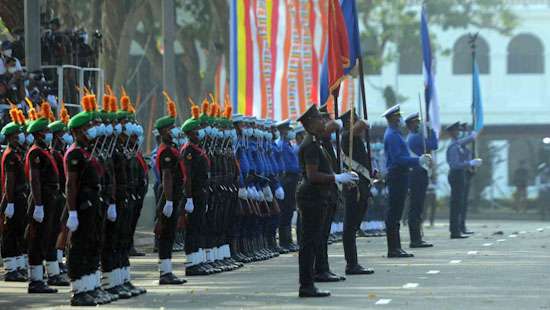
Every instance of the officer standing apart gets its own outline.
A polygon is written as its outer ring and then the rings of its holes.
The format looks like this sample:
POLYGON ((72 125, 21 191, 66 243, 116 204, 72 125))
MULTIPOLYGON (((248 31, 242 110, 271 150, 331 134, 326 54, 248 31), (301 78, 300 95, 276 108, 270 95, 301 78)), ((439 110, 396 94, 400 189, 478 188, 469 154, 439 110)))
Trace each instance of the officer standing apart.
POLYGON ((313 272, 316 252, 320 246, 322 221, 329 207, 328 203, 334 189, 334 183, 346 184, 358 181, 358 175, 351 173, 334 174, 327 150, 322 146, 320 140, 325 131, 325 125, 316 106, 312 104, 298 120, 302 123, 307 133, 299 150, 299 161, 303 174, 303 178, 297 189, 296 198, 302 222, 301 227, 301 242, 299 254, 299 278, 300 284, 299 297, 325 297, 330 296, 330 292, 318 290, 314 284, 313 272))
MULTIPOLYGON (((409 179, 409 187, 410 193, 409 202, 408 223, 410 235, 410 248, 419 248, 432 247, 433 245, 422 240, 422 217, 426 195, 426 191, 428 186, 429 180, 428 171, 422 167, 418 166, 412 168, 409 179)), ((433 151, 437 150, 438 146, 438 139, 434 130, 428 127, 426 138, 420 128, 420 121, 419 113, 415 112, 406 117, 405 121, 409 132, 407 139, 407 144, 411 152, 419 157, 425 154, 429 154, 433 151)))
POLYGON ((384 149, 386 157, 387 177, 387 182, 389 194, 389 209, 386 216, 387 244, 388 244, 388 258, 400 258, 413 257, 414 255, 408 253, 401 248, 400 233, 400 222, 403 211, 408 188, 410 168, 423 167, 425 169, 431 164, 431 155, 424 154, 419 157, 412 157, 402 136, 401 129, 404 123, 400 112, 400 106, 396 105, 387 110, 382 116, 386 118, 388 125, 384 135, 384 149))
POLYGON ((472 160, 470 152, 466 147, 467 144, 474 142, 478 135, 477 132, 474 131, 465 138, 459 139, 461 123, 457 122, 445 128, 451 138, 451 143, 448 147, 446 155, 450 170, 449 171, 448 180, 451 187, 450 208, 450 227, 451 239, 462 239, 468 237, 463 234, 462 227, 463 220, 460 215, 466 213, 462 210, 466 207, 467 183, 467 179, 469 170, 481 166, 482 160, 478 158, 472 160))
POLYGON ((354 113, 353 120, 355 121, 351 129, 350 124, 351 110, 340 116, 344 126, 341 143, 344 156, 344 164, 349 165, 350 147, 350 135, 353 135, 353 150, 351 164, 351 169, 359 174, 359 181, 357 185, 345 186, 343 191, 344 195, 345 209, 343 235, 343 243, 346 262, 346 267, 345 271, 347 275, 373 274, 374 270, 362 267, 358 262, 356 242, 356 235, 366 211, 370 195, 371 177, 371 171, 368 170, 369 164, 369 156, 364 139, 367 133, 368 125, 366 121, 361 119, 354 113))

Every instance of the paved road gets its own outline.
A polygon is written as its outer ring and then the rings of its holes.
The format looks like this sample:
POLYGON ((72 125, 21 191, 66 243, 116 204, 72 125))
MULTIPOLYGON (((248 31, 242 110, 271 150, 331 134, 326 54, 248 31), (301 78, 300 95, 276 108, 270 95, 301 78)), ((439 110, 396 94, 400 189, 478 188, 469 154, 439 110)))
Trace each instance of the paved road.
MULTIPOLYGON (((133 260, 135 283, 148 289, 148 294, 133 299, 117 302, 101 308, 213 309, 217 308, 280 309, 476 309, 550 309, 550 222, 473 222, 469 227, 478 233, 468 240, 448 240, 447 225, 439 224, 434 228, 425 228, 426 239, 435 242, 436 248, 415 250, 416 258, 410 259, 392 260, 384 258, 385 238, 359 238, 360 261, 376 270, 375 275, 350 277, 347 281, 335 284, 319 284, 320 288, 332 290, 333 297, 324 299, 297 299, 297 255, 285 255, 269 261, 251 264, 237 271, 205 277, 190 278, 188 284, 178 287, 159 287, 156 283, 157 276, 156 259, 151 255, 133 260)), ((0 309, 19 308, 63 308, 68 304, 69 290, 63 289, 56 295, 27 295, 25 284, 10 284, 0 281, 0 309)), ((344 263, 342 244, 335 244, 330 247, 330 261, 334 272, 343 273, 344 263)), ((175 260, 175 270, 183 270, 184 257, 179 254, 175 260)))

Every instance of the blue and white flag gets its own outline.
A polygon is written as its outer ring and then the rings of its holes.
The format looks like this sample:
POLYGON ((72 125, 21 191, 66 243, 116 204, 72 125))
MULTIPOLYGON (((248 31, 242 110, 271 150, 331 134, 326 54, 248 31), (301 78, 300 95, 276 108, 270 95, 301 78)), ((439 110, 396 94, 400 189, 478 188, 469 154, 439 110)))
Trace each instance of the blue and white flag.
POLYGON ((426 112, 421 114, 427 115, 427 119, 431 124, 432 129, 435 131, 438 137, 441 130, 440 111, 435 83, 434 62, 434 58, 432 54, 431 45, 429 34, 428 21, 427 15, 424 5, 421 12, 421 20, 420 27, 423 63, 423 69, 425 81, 425 94, 426 112))

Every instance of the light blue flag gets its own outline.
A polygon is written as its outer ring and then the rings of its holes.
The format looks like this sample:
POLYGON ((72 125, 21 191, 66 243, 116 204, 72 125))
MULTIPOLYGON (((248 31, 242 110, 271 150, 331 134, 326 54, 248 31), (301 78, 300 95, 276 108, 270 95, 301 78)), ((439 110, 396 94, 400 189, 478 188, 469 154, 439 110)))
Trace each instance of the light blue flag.
POLYGON ((473 94, 472 111, 474 118, 474 122, 473 126, 475 131, 479 133, 484 126, 484 120, 482 99, 480 83, 479 78, 479 71, 477 63, 474 58, 473 63, 473 73, 472 77, 473 85, 473 94))

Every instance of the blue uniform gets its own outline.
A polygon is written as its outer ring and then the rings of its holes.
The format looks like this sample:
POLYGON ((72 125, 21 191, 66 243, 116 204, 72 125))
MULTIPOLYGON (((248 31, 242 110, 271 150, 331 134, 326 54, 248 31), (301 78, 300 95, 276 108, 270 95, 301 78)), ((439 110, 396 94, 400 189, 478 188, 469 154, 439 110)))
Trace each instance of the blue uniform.
POLYGON ((425 139, 422 133, 418 132, 415 133, 411 132, 407 137, 407 144, 411 152, 419 156, 424 154, 424 146, 426 149, 427 153, 438 149, 438 140, 435 133, 433 129, 429 129, 428 137, 425 139))
MULTIPOLYGON (((400 222, 404 207, 405 200, 407 195, 409 171, 410 168, 419 166, 419 158, 411 156, 399 128, 390 126, 386 130, 384 136, 384 149, 386 158, 387 176, 387 182, 389 193, 389 209, 386 218, 386 228, 391 231, 388 237, 398 234, 400 222)), ((390 244, 390 239, 388 239, 388 245, 389 249, 395 248, 395 244, 390 244)))
POLYGON ((405 170, 407 168, 414 167, 419 165, 419 161, 418 157, 412 157, 410 154, 399 128, 388 127, 385 132, 384 137, 384 147, 386 159, 386 166, 389 172, 393 169, 401 169, 405 170))
MULTIPOLYGON (((421 231, 422 217, 426 192, 429 182, 428 171, 418 165, 417 167, 412 168, 409 177, 409 186, 410 194, 408 214, 408 224, 410 235, 411 244, 419 246, 423 243, 421 231)), ((407 143, 411 152, 419 156, 425 153, 430 153, 430 152, 438 149, 438 140, 435 132, 431 129, 429 129, 428 136, 426 140, 421 132, 410 132, 407 138, 407 143)))
POLYGON ((299 166, 297 154, 298 148, 292 145, 290 142, 283 139, 280 139, 277 143, 280 148, 282 160, 283 160, 285 168, 285 172, 290 173, 299 173, 299 166))
POLYGON ((471 135, 462 139, 453 139, 447 150, 446 157, 450 168, 448 178, 451 189, 450 206, 450 228, 451 236, 457 236, 466 231, 465 224, 465 220, 467 212, 467 202, 469 191, 469 183, 470 173, 467 168, 470 168, 470 162, 472 156, 471 152, 465 145, 474 141, 474 137, 471 135))

